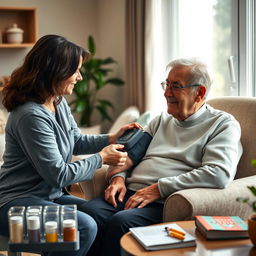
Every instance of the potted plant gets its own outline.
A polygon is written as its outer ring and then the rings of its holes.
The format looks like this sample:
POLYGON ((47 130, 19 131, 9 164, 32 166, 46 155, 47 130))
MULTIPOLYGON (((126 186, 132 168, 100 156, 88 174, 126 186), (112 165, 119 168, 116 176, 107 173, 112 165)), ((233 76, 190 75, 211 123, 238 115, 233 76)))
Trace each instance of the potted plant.
MULTIPOLYGON (((247 197, 248 198, 240 197, 236 199, 238 200, 237 201, 245 203, 249 205, 252 209, 254 213, 255 214, 252 214, 248 220, 248 233, 251 240, 254 245, 256 245, 256 200, 252 201, 247 197)), ((256 187, 254 186, 247 186, 247 187, 253 195, 254 196, 256 196, 256 187)), ((252 160, 252 165, 256 167, 256 160, 252 160)))
POLYGON ((87 45, 89 51, 91 55, 88 61, 83 64, 80 71, 83 78, 83 80, 78 82, 77 83, 74 89, 74 93, 75 99, 69 103, 71 107, 72 112, 79 113, 80 115, 79 125, 89 127, 92 125, 92 117, 95 112, 94 111, 98 112, 102 121, 107 120, 111 121, 111 118, 109 114, 109 109, 114 108, 112 103, 108 100, 99 98, 97 96, 98 92, 107 85, 121 86, 125 83, 122 79, 114 77, 108 79, 108 74, 114 70, 108 66, 117 62, 114 59, 110 57, 102 59, 98 58, 95 58, 95 43, 93 37, 89 35, 87 45))

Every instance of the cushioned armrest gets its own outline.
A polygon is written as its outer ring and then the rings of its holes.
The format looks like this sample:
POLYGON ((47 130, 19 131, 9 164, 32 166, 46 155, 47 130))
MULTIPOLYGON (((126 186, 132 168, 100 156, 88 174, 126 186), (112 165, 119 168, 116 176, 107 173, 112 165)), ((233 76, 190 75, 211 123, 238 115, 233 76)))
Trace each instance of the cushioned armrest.
POLYGON ((106 180, 105 179, 105 174, 108 167, 107 165, 103 165, 102 168, 98 169, 95 173, 92 180, 85 181, 81 182, 79 182, 79 185, 85 196, 85 199, 89 200, 101 195, 105 192, 104 191, 108 184, 106 180))
POLYGON ((248 177, 234 180, 227 188, 223 189, 217 189, 201 188, 189 189, 176 192, 169 196, 166 201, 164 206, 164 210, 163 217, 164 221, 170 221, 189 220, 193 219, 197 215, 237 215, 245 219, 253 213, 251 207, 246 204, 240 202, 236 202, 236 198, 241 197, 249 197, 252 201, 256 199, 252 194, 246 186, 256 185, 256 175, 248 177))

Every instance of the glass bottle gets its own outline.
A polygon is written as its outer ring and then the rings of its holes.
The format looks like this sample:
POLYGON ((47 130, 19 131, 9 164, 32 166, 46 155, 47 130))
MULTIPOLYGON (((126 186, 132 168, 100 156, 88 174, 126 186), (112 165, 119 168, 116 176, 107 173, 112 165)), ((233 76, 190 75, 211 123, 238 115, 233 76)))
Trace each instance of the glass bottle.
POLYGON ((56 205, 52 205, 50 206, 45 206, 44 209, 43 214, 44 232, 46 242, 57 242, 59 237, 59 227, 60 215, 59 213, 60 207, 56 205))
POLYGON ((53 242, 58 242, 58 229, 57 222, 55 221, 47 221, 45 224, 45 241, 48 242, 52 243, 53 242))
POLYGON ((65 205, 61 206, 61 221, 63 241, 75 241, 77 240, 76 236, 77 232, 77 206, 75 205, 65 205))
POLYGON ((24 221, 25 207, 23 206, 14 206, 10 208, 8 212, 9 227, 10 235, 10 241, 13 243, 22 243, 24 239, 24 221))
POLYGON ((28 242, 31 243, 39 243, 41 240, 41 235, 42 231, 41 229, 42 219, 41 221, 42 206, 28 206, 27 210, 26 211, 26 216, 27 232, 28 242))

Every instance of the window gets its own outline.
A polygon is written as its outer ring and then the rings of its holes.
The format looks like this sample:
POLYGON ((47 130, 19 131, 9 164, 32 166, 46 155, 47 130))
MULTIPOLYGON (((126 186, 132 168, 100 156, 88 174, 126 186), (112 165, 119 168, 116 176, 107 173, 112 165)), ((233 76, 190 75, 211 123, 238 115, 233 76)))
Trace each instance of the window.
POLYGON ((173 0, 171 1, 166 1, 167 7, 165 15, 168 15, 168 9, 173 15, 168 19, 170 28, 167 38, 168 45, 167 50, 169 59, 174 59, 180 57, 198 57, 208 64, 209 69, 213 75, 213 85, 211 95, 215 96, 228 95, 238 95, 237 63, 238 49, 238 23, 237 6, 238 2, 235 0, 209 0, 205 1, 197 0, 173 0))
MULTIPOLYGON (((213 78, 213 85, 210 97, 239 95, 244 96, 256 96, 256 90, 255 86, 256 80, 256 67, 255 36, 256 30, 255 26, 256 22, 256 5, 254 0, 209 0, 205 1, 199 0, 162 0, 160 1, 155 1, 155 5, 158 5, 157 9, 161 11, 161 15, 156 16, 161 20, 161 37, 158 41, 158 46, 164 53, 164 58, 160 59, 167 64, 171 60, 180 57, 198 57, 207 63, 213 78)), ((159 82, 167 77, 159 77, 159 82)), ((156 108, 162 109, 164 105, 162 105, 156 108)))

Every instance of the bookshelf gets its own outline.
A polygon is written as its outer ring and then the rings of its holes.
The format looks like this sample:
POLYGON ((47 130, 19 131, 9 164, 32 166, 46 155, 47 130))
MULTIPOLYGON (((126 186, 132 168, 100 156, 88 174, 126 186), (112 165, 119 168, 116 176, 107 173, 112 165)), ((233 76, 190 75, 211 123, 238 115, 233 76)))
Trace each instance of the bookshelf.
POLYGON ((16 7, 1 7, 0 5, 0 37, 1 35, 0 42, 0 48, 21 48, 32 47, 36 41, 37 39, 37 32, 38 34, 37 27, 38 27, 37 22, 37 12, 36 8, 16 7), (6 36, 6 31, 9 27, 11 25, 15 23, 19 26, 18 27, 24 30, 23 38, 23 42, 19 44, 15 44, 7 43, 6 36))

